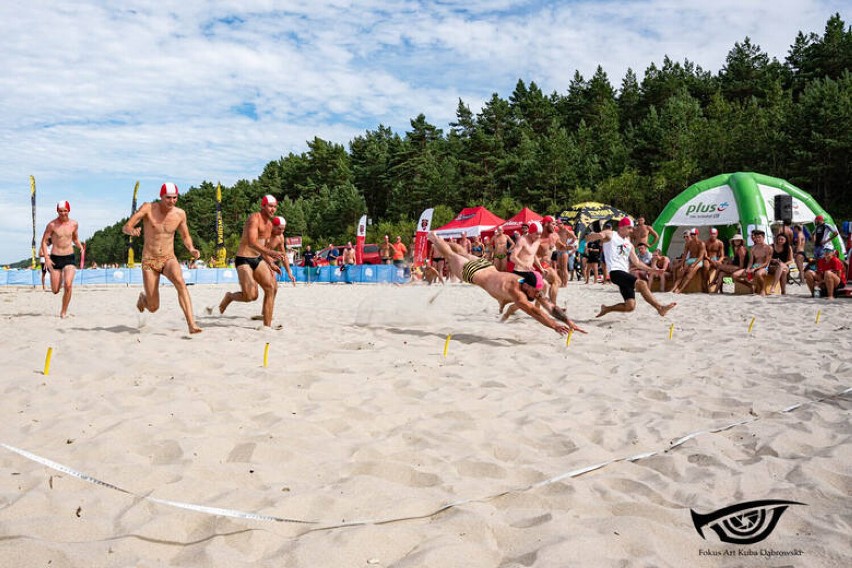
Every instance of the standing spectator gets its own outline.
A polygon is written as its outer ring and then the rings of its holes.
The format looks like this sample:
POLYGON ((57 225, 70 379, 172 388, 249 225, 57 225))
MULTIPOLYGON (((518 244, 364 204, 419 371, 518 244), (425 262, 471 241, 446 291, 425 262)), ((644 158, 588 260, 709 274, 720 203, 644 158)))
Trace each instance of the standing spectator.
POLYGON ((470 246, 470 254, 480 258, 484 256, 484 246, 478 235, 474 236, 473 240, 470 246))
POLYGON ((468 238, 466 230, 464 231, 461 236, 458 240, 458 244, 464 248, 466 254, 471 254, 471 242, 468 238))
POLYGON ((805 250, 807 239, 805 232, 801 224, 797 224, 793 226, 793 239, 790 241, 793 248, 795 260, 799 275, 799 279, 798 283, 802 284, 804 281, 805 263, 807 256, 805 250))
POLYGON ((330 266, 338 266, 340 259, 340 254, 335 246, 331 243, 329 243, 328 246, 329 251, 327 257, 329 267, 330 266))
POLYGON ((386 264, 388 265, 392 263, 393 255, 393 247, 389 240, 389 236, 385 234, 383 243, 380 245, 379 250, 382 264, 386 264))
POLYGON ((310 245, 306 245, 305 250, 302 255, 304 267, 315 267, 315 254, 312 250, 310 245))
POLYGON ((393 251, 393 264, 397 267, 403 267, 405 263, 405 257, 408 251, 407 247, 405 245, 402 241, 401 236, 396 236, 396 242, 392 245, 393 251))
POLYGON ((812 236, 812 240, 814 244, 814 257, 818 259, 822 258, 822 251, 825 245, 838 235, 838 231, 835 227, 828 225, 824 222, 824 216, 818 215, 815 219, 815 228, 812 236))

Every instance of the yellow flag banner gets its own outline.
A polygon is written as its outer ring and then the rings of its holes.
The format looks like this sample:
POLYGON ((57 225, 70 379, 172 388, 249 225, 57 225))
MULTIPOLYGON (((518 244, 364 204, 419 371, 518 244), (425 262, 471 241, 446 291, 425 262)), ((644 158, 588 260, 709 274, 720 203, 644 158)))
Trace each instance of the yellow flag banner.
POLYGON ((226 268, 226 250, 224 240, 224 228, 221 205, 222 197, 221 188, 221 184, 217 182, 216 195, 216 223, 217 239, 216 248, 217 268, 226 268))
POLYGON ((31 269, 35 270, 37 268, 36 237, 36 185, 34 176, 30 175, 29 177, 31 190, 31 198, 32 220, 33 227, 32 238, 32 260, 31 269))

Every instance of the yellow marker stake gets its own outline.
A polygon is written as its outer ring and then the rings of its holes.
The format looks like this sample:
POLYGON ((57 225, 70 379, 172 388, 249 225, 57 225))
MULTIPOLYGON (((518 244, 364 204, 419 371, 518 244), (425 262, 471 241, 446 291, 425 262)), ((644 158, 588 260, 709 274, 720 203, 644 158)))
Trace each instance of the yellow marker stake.
POLYGON ((570 346, 571 340, 573 333, 573 329, 568 332, 566 339, 566 347, 569 346, 570 346))
POLYGON ((673 339, 674 325, 673 323, 670 325, 669 332, 669 340, 673 339))
POLYGON ((46 376, 49 375, 50 368, 53 350, 52 347, 48 347, 43 374, 46 376))
POLYGON ((818 324, 820 320, 821 312, 821 310, 818 310, 816 317, 815 323, 818 324))
POLYGON ((452 335, 448 334, 447 338, 446 338, 443 352, 443 356, 446 358, 448 351, 449 345, 452 335))
POLYGON ((263 359, 263 366, 264 368, 268 367, 268 357, 270 344, 266 343, 265 345, 263 359))
POLYGON ((756 318, 754 316, 751 320, 751 321, 748 328, 748 333, 751 333, 752 331, 753 326, 756 318))

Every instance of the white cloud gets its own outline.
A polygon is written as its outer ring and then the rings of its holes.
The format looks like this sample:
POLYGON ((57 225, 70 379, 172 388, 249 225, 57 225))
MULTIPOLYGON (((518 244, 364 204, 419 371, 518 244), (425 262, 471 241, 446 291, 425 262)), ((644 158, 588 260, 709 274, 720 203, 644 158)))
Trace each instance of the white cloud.
MULTIPOLYGON (((133 182, 140 178, 152 191, 168 178, 185 187, 209 180, 233 181, 257 177, 268 160, 305 149, 305 141, 318 136, 343 144, 359 133, 383 124, 403 132, 418 113, 446 131, 460 97, 475 111, 494 91, 507 98, 519 78, 537 83, 546 92, 564 92, 576 69, 588 78, 600 63, 616 87, 629 66, 640 76, 651 61, 659 63, 666 54, 677 60, 687 59, 716 72, 734 43, 748 36, 771 55, 783 59, 798 30, 821 33, 828 16, 841 9, 841 2, 818 0, 781 0, 771 3, 722 0, 709 4, 692 0, 598 1, 426 0, 305 0, 282 2, 267 0, 130 2, 38 0, 0 4, 0 53, 5 67, 0 79, 0 111, 4 124, 0 136, 0 262, 29 256, 28 174, 39 179, 39 204, 71 199, 84 236, 127 215, 133 182), (257 121, 234 111, 256 112, 257 121)), ((39 232, 49 218, 39 213, 39 232)))

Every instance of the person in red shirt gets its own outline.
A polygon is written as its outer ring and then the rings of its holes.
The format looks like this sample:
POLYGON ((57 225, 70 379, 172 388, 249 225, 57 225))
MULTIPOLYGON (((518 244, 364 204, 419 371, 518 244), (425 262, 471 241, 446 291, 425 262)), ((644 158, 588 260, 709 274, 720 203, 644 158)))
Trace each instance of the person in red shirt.
POLYGON ((834 299, 836 291, 843 289, 846 285, 846 274, 844 265, 838 258, 832 245, 828 243, 823 246, 823 256, 817 261, 817 270, 813 271, 809 270, 805 272, 805 279, 813 298, 817 286, 821 289, 821 296, 825 296, 829 299, 834 299))

